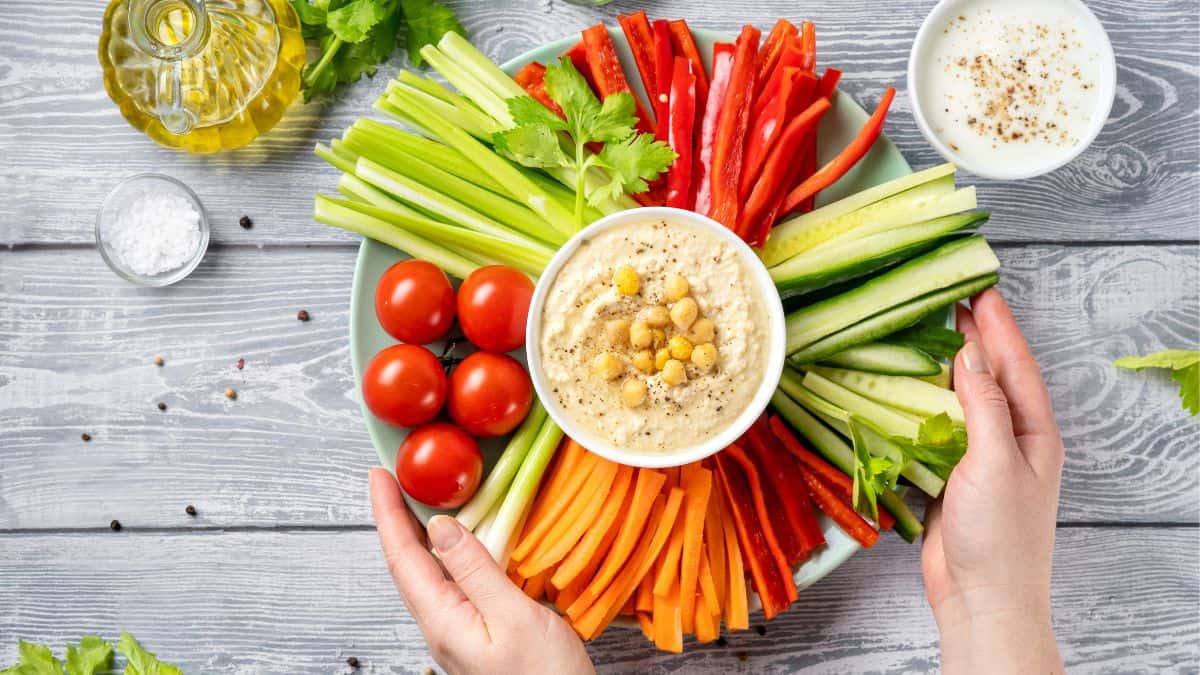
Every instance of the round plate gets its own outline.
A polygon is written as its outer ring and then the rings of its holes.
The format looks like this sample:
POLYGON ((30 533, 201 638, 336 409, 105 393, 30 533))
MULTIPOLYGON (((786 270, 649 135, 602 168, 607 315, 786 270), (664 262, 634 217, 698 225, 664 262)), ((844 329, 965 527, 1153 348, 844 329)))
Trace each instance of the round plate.
MULTIPOLYGON (((357 260, 351 300, 350 340, 353 371, 357 383, 368 361, 380 350, 396 342, 381 329, 374 312, 374 289, 379 278, 388 267, 408 256, 392 248, 369 239, 363 239, 357 260)), ((820 193, 816 203, 824 204, 911 172, 911 168, 891 141, 882 135, 864 158, 838 182, 820 193)), ((819 162, 822 166, 851 141, 868 118, 868 114, 846 94, 839 91, 834 107, 822 119, 818 139, 819 162)), ((822 514, 821 523, 828 545, 796 568, 796 586, 801 589, 816 582, 846 560, 859 548, 858 544, 822 514)), ((394 471, 396 453, 407 431, 379 421, 363 406, 362 410, 370 436, 383 466, 394 471)), ((501 69, 512 75, 532 60, 548 64, 580 40, 577 34, 528 52, 504 64, 501 69)), ((610 26, 609 30, 632 88, 645 99, 632 55, 622 32, 610 26)), ((713 43, 720 41, 732 41, 732 37, 707 30, 693 29, 693 34, 709 68, 713 43)), ((492 439, 482 444, 486 470, 490 470, 504 444, 492 439)), ((424 522, 438 512, 412 500, 408 500, 413 512, 424 522)), ((432 345, 434 353, 440 353, 442 345, 432 345)), ((512 354, 524 362, 522 350, 512 354)))

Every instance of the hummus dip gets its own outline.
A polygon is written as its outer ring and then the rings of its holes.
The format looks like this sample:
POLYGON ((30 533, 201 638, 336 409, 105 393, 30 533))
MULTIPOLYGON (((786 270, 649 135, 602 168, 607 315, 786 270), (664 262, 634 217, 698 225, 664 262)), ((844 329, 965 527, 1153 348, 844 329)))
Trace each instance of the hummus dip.
POLYGON ((750 404, 765 375, 768 359, 769 323, 767 311, 744 260, 726 241, 699 227, 678 222, 650 219, 610 228, 582 243, 560 270, 550 288, 543 307, 540 345, 542 368, 554 397, 568 416, 600 438, 626 450, 647 453, 667 453, 705 441, 729 427, 750 404), (648 327, 653 335, 651 345, 645 336, 648 327))

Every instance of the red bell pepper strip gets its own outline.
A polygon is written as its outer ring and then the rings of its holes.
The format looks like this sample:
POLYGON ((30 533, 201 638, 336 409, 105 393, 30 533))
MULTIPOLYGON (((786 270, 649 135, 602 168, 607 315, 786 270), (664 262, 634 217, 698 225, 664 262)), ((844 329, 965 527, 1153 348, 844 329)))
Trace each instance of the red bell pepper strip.
POLYGON ((639 99, 633 94, 616 53, 615 47, 605 25, 599 24, 586 29, 582 32, 588 64, 595 84, 598 88, 601 99, 618 92, 627 92, 634 96, 638 120, 637 129, 644 133, 653 133, 654 127, 647 112, 639 99))
POLYGON ((895 95, 895 89, 889 86, 876 109, 854 140, 831 161, 791 191, 784 202, 782 212, 786 213, 795 210, 807 199, 833 184, 855 165, 870 149, 882 131, 888 109, 895 95))
POLYGON ((546 70, 545 66, 536 62, 531 62, 524 67, 514 76, 514 80, 531 96, 562 118, 563 113, 561 108, 549 95, 546 89, 544 77, 546 70))
MULTIPOLYGON (((688 25, 684 19, 670 21, 669 25, 674 53, 688 59, 692 67, 692 71, 696 78, 696 88, 697 112, 699 117, 705 107, 709 86, 709 82, 699 50, 688 25)), ((699 128, 699 119, 696 127, 699 128)))
POLYGON ((722 452, 741 468, 749 488, 755 512, 761 525, 763 534, 779 574, 783 578, 786 595, 789 601, 796 600, 798 596, 790 566, 779 544, 778 538, 770 521, 768 508, 763 495, 762 483, 757 468, 739 445, 733 444, 722 452))
POLYGON ((826 68, 818 84, 816 92, 817 96, 826 98, 833 102, 833 96, 841 76, 841 71, 835 68, 826 68))
POLYGON ((766 539, 761 523, 757 518, 750 487, 738 463, 729 458, 723 452, 715 456, 717 472, 723 495, 729 504, 743 559, 754 588, 761 600, 765 617, 769 619, 786 610, 790 603, 784 579, 792 579, 790 568, 787 574, 781 574, 766 539))
POLYGON ((815 72, 816 54, 816 46, 815 25, 810 22, 806 21, 802 23, 800 42, 800 48, 803 59, 801 64, 810 72, 815 72))
POLYGON ((795 489, 804 482, 795 465, 795 460, 786 454, 771 431, 764 415, 757 420, 744 436, 745 446, 757 465, 761 474, 765 479, 764 486, 779 507, 772 510, 772 523, 789 563, 793 564, 807 558, 809 552, 817 546, 824 544, 825 540, 814 515, 814 508, 807 496, 807 490, 795 489))
POLYGON ((760 94, 775 70, 789 37, 797 35, 797 28, 786 19, 780 18, 773 27, 763 44, 757 56, 756 63, 756 95, 760 94))
POLYGON ((653 22, 653 39, 656 74, 656 81, 663 83, 657 96, 652 100, 651 105, 655 113, 656 125, 656 139, 662 141, 668 141, 670 133, 669 110, 669 96, 673 82, 674 68, 674 57, 668 23, 660 19, 653 22))
POLYGON ((836 524, 865 548, 871 548, 879 538, 879 533, 851 507, 840 500, 836 494, 805 465, 801 464, 798 466, 813 499, 817 506, 833 520, 836 524))
POLYGON ((583 76, 588 83, 593 92, 598 96, 602 96, 592 75, 591 69, 587 59, 587 49, 582 41, 573 46, 563 54, 571 60, 573 65, 583 76))
POLYGON ((760 115, 770 101, 775 99, 783 83, 785 74, 791 69, 803 69, 802 60, 798 37, 790 37, 778 62, 756 97, 753 109, 754 116, 760 115))
POLYGON ((712 192, 712 205, 707 215, 733 230, 737 226, 740 207, 740 177, 745 151, 745 139, 752 102, 756 74, 755 63, 761 31, 751 25, 745 25, 737 40, 732 72, 719 122, 718 130, 714 145, 711 174, 712 192))
POLYGON ((787 181, 794 170, 794 165, 798 154, 810 136, 815 134, 820 120, 830 106, 827 100, 819 99, 790 121, 771 150, 743 211, 736 230, 738 234, 753 245, 762 246, 773 222, 772 215, 774 207, 787 188, 787 181))
POLYGON ((654 43, 654 37, 645 11, 640 10, 630 15, 619 15, 618 19, 631 50, 647 97, 652 102, 656 100, 660 91, 667 88, 666 83, 660 84, 656 77, 654 43))
POLYGON ((691 177, 693 165, 692 153, 694 138, 694 127, 696 116, 696 80, 690 61, 683 57, 675 57, 674 62, 674 70, 671 82, 669 104, 669 144, 678 156, 668 172, 668 188, 666 206, 684 209, 691 209, 691 177))
MULTIPOLYGON (((787 427, 778 415, 773 415, 769 421, 770 431, 779 441, 784 450, 790 454, 816 474, 820 480, 832 488, 847 505, 851 504, 853 479, 805 447, 787 427)), ((879 524, 882 529, 891 529, 895 524, 894 516, 881 508, 879 512, 879 524)))
POLYGON ((696 164, 693 174, 693 183, 695 194, 693 201, 694 210, 699 213, 706 213, 710 210, 712 201, 711 182, 711 174, 714 146, 721 112, 727 92, 733 65, 734 45, 727 43, 714 43, 712 80, 700 127, 700 131, 695 154, 696 164))
POLYGON ((760 174, 761 169, 775 140, 778 139, 788 120, 810 105, 817 82, 815 76, 798 68, 790 68, 784 75, 784 83, 774 98, 765 107, 761 115, 753 118, 747 140, 746 160, 742 173, 740 192, 743 202, 747 199, 760 174))

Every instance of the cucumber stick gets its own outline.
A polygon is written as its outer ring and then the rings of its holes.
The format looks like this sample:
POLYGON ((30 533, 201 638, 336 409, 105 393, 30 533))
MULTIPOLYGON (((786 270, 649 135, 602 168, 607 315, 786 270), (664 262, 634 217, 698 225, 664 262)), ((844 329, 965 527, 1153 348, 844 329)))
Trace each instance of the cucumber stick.
MULTIPOLYGON (((839 436, 810 414, 781 390, 777 390, 772 397, 772 406, 781 417, 808 442, 815 451, 845 474, 853 475, 853 451, 839 436)), ((896 519, 895 531, 906 541, 912 542, 923 533, 923 525, 896 491, 886 490, 879 495, 879 504, 896 519)))
POLYGON ((809 371, 856 393, 888 406, 922 416, 930 416, 945 413, 958 424, 966 424, 962 407, 954 393, 930 383, 911 377, 860 372, 835 368, 812 366, 809 371))
POLYGON ((792 354, 788 362, 796 366, 823 360, 829 356, 854 346, 878 340, 958 301, 976 294, 996 284, 1000 278, 996 273, 978 277, 904 303, 827 336, 792 354))
POLYGON ((857 371, 894 375, 923 376, 937 376, 941 371, 941 364, 934 358, 922 351, 913 347, 876 342, 853 347, 830 356, 821 363, 825 365, 857 371))
POLYGON ((934 248, 946 238, 978 226, 987 220, 989 214, 973 212, 942 217, 878 233, 859 239, 835 239, 820 247, 798 255, 769 270, 770 274, 780 291, 795 294, 814 290, 871 273, 934 248))
POLYGON ((951 388, 952 379, 950 367, 942 362, 938 373, 932 375, 919 377, 921 380, 947 390, 951 388))
MULTIPOLYGON (((867 220, 861 225, 814 247, 815 251, 834 244, 857 240, 911 224, 944 217, 977 209, 976 189, 973 185, 959 190, 939 195, 926 196, 909 204, 901 204, 886 212, 867 220)), ((871 209, 882 208, 883 202, 867 208, 871 209)), ((899 199, 908 193, 891 198, 899 199)))
POLYGON ((760 252, 764 264, 771 267, 799 253, 812 243, 811 233, 824 230, 834 233, 846 231, 850 221, 847 216, 874 203, 937 180, 943 179, 935 190, 945 192, 953 191, 953 178, 956 168, 953 164, 947 163, 889 181, 785 221, 774 229, 767 243, 760 252), (946 186, 944 179, 950 177, 950 185, 946 186))
POLYGON ((917 439, 920 424, 890 407, 863 396, 826 378, 813 370, 806 374, 802 383, 804 387, 850 414, 858 415, 868 420, 880 428, 885 434, 913 439, 917 439))
POLYGON ((884 273, 847 292, 793 312, 787 319, 787 352, 794 353, 830 335, 904 303, 978 277, 995 273, 1000 267, 999 261, 983 237, 977 235, 953 241, 884 273))

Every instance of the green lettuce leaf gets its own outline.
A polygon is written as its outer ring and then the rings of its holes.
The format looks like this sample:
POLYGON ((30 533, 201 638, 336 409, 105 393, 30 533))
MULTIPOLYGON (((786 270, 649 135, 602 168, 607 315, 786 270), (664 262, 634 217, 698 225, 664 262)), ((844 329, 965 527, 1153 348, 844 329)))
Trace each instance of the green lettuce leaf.
POLYGON ((1143 356, 1127 356, 1116 360, 1113 365, 1119 368, 1139 370, 1146 368, 1160 368, 1172 370, 1172 377, 1180 386, 1180 396, 1183 408, 1194 416, 1200 413, 1200 350, 1184 350, 1177 349, 1163 351, 1143 356))

